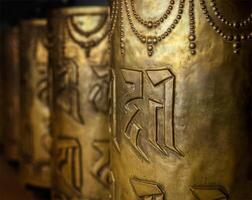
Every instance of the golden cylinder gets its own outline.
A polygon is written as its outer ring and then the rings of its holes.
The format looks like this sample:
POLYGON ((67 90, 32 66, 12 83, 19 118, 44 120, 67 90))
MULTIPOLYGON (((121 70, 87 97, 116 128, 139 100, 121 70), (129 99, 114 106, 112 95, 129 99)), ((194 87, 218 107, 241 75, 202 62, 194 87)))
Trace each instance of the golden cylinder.
POLYGON ((20 86, 19 61, 19 31, 18 27, 10 27, 6 28, 3 39, 4 41, 4 53, 3 51, 5 61, 3 66, 2 77, 3 78, 2 83, 4 97, 2 102, 4 115, 3 121, 4 145, 5 156, 7 160, 12 161, 19 161, 19 148, 20 128, 19 130, 20 125, 19 121, 20 117, 19 114, 20 104, 19 106, 20 95, 19 84, 20 86))
POLYGON ((56 10, 51 15, 49 22, 49 33, 51 50, 50 66, 53 72, 53 107, 52 116, 53 154, 53 179, 53 199, 108 199, 109 195, 108 189, 109 183, 109 142, 108 138, 107 99, 107 94, 109 78, 109 69, 110 65, 107 34, 108 32, 108 7, 75 7, 56 10))
POLYGON ((34 19, 25 21, 21 22, 20 35, 20 51, 21 73, 21 155, 21 177, 24 184, 33 186, 46 188, 50 187, 50 146, 49 123, 50 114, 49 109, 48 94, 49 90, 48 85, 48 61, 47 38, 47 25, 46 20, 40 19, 34 19))
POLYGON ((237 21, 249 15, 249 1, 244 1, 242 5, 235 1, 222 0, 211 4, 209 0, 191 1, 148 0, 144 1, 132 0, 113 0, 112 5, 112 50, 113 81, 111 85, 112 95, 111 117, 112 127, 111 149, 112 195, 114 200, 130 200, 134 199, 149 200, 195 200, 232 199, 236 200, 251 199, 252 180, 251 175, 251 122, 249 111, 251 84, 251 26, 246 23, 238 24, 244 27, 239 29, 237 24, 225 23, 218 19, 220 11, 228 17, 237 21))

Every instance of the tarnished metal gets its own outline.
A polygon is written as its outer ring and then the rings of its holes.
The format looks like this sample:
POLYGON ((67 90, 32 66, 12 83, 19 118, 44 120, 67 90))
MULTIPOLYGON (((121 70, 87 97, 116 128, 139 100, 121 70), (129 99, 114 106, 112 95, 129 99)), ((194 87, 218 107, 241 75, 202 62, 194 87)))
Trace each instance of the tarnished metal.
POLYGON ((156 0, 113 0, 112 5, 112 56, 113 80, 111 84, 112 95, 111 116, 112 127, 111 150, 112 189, 112 196, 114 200, 212 200, 216 199, 235 200, 252 199, 251 129, 250 107, 251 89, 251 60, 252 56, 251 33, 251 1, 223 0, 219 1, 201 0, 178 1, 156 0), (231 25, 224 20, 224 16, 231 21, 238 21, 239 25, 231 25), (172 6, 167 11, 168 4, 172 6), (162 21, 155 22, 161 17, 162 21), (246 17, 246 21, 239 22, 246 17))
POLYGON ((48 102, 48 63, 47 36, 47 30, 46 21, 42 19, 34 19, 21 22, 20 36, 21 72, 21 149, 22 157, 21 170, 22 180, 25 184, 40 187, 50 187, 50 159, 49 154, 50 146, 49 123, 49 118, 50 116, 48 102))
POLYGON ((19 88, 20 84, 19 63, 19 32, 18 27, 10 27, 5 29, 3 40, 4 46, 4 50, 3 54, 4 58, 4 63, 2 73, 2 86, 3 92, 2 105, 4 115, 3 120, 4 146, 5 156, 7 160, 12 161, 19 161, 19 148, 20 128, 19 130, 20 124, 19 120, 20 118, 20 113, 19 111, 20 107, 19 103, 20 97, 20 92, 19 88))
POLYGON ((49 22, 49 37, 51 38, 50 65, 53 71, 53 115, 52 120, 53 150, 53 179, 53 199, 78 199, 82 200, 87 199, 108 199, 109 195, 108 189, 109 185, 109 144, 108 137, 107 96, 109 77, 109 67, 110 67, 107 35, 108 31, 108 8, 104 7, 75 7, 56 10, 51 14, 49 22))

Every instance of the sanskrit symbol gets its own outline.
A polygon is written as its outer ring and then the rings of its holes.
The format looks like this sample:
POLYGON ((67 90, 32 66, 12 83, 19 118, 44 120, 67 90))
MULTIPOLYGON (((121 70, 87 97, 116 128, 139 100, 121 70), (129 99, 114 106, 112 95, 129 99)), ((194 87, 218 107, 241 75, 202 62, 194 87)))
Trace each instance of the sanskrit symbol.
POLYGON ((37 83, 38 98, 39 98, 41 102, 42 102, 46 105, 48 105, 48 100, 49 96, 47 95, 49 95, 48 91, 49 93, 48 83, 47 72, 45 68, 47 66, 41 65, 37 65, 39 69, 38 68, 39 77, 40 77, 38 82, 37 83))
POLYGON ((64 191, 68 191, 69 195, 75 193, 76 196, 79 196, 81 192, 81 188, 83 184, 82 175, 82 171, 81 148, 80 144, 77 139, 71 138, 67 138, 63 137, 65 138, 59 138, 57 144, 57 158, 56 162, 57 172, 62 180, 62 183, 64 183, 63 187, 65 188, 64 191))
POLYGON ((137 197, 141 200, 165 200, 165 193, 162 188, 159 184, 151 181, 147 181, 136 178, 132 178, 130 182, 137 197))
POLYGON ((42 42, 38 43, 38 46, 36 54, 36 59, 37 57, 36 64, 38 74, 38 78, 37 87, 38 94, 37 94, 40 101, 46 105, 48 105, 49 95, 48 80, 48 76, 47 67, 48 63, 47 61, 48 55, 47 50, 43 43, 42 42))
POLYGON ((101 60, 97 61, 91 58, 89 60, 89 64, 92 71, 95 76, 94 83, 91 87, 90 91, 89 92, 89 101, 92 103, 93 107, 96 111, 107 112, 108 110, 108 99, 109 79, 109 69, 110 65, 109 60, 109 55, 107 49, 104 49, 107 51, 104 51, 101 60))
POLYGON ((183 154, 177 149, 176 144, 174 128, 174 103, 175 77, 168 68, 163 68, 161 69, 149 70, 141 71, 129 69, 122 69, 123 78, 127 87, 124 97, 124 106, 127 120, 124 132, 125 136, 129 139, 134 148, 148 161, 148 158, 144 151, 140 146, 139 141, 140 135, 146 134, 151 145, 162 153, 167 155, 169 150, 179 156, 183 154))
POLYGON ((57 71, 56 69, 56 81, 55 81, 57 85, 57 105, 61 108, 71 116, 73 117, 73 119, 82 124, 84 124, 84 121, 82 116, 80 112, 80 94, 78 86, 79 86, 79 68, 75 58, 77 56, 76 54, 77 50, 71 45, 65 44, 64 49, 64 57, 61 65, 57 71))
POLYGON ((109 177, 110 179, 109 161, 109 141, 94 141, 93 146, 100 154, 100 158, 96 161, 92 168, 91 172, 94 177, 101 183, 108 188, 110 181, 109 177))
POLYGON ((230 199, 228 194, 225 188, 221 186, 194 186, 190 189, 194 197, 198 200, 228 200, 230 199))

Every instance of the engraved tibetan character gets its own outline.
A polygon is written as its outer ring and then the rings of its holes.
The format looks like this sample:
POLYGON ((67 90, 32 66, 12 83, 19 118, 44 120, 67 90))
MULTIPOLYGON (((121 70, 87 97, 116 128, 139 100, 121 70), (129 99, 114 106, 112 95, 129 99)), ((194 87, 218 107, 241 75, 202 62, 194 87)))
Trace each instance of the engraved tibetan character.
POLYGON ((84 123, 84 119, 80 113, 80 106, 81 106, 80 102, 79 81, 79 65, 76 60, 76 57, 78 52, 75 46, 67 43, 64 46, 63 60, 56 75, 56 79, 59 83, 58 82, 57 93, 57 104, 78 122, 82 124, 84 123))
POLYGON ((151 181, 147 181, 136 178, 132 178, 131 180, 131 184, 134 191, 137 197, 141 199, 142 200, 165 200, 165 193, 162 188, 159 184, 151 181))
POLYGON ((175 98, 174 94, 175 86, 175 77, 169 69, 170 68, 161 68, 159 69, 153 69, 142 71, 127 69, 123 69, 121 70, 126 87, 125 95, 123 97, 125 106, 126 123, 124 130, 125 135, 141 155, 147 160, 148 160, 145 150, 140 147, 139 142, 139 137, 147 137, 151 145, 164 154, 168 155, 169 150, 179 156, 183 155, 177 148, 175 144, 176 141, 174 127, 174 102, 175 98), (136 120, 138 115, 142 115, 147 121, 142 122, 136 120), (146 133, 142 132, 146 129, 146 133))
POLYGON ((65 137, 60 137, 62 138, 59 138, 56 144, 57 144, 57 148, 56 155, 57 158, 56 163, 56 168, 58 175, 64 180, 61 182, 65 183, 61 186, 65 188, 63 191, 67 192, 69 190, 69 194, 71 197, 71 193, 73 193, 77 196, 81 196, 81 188, 83 183, 82 176, 82 160, 81 155, 82 153, 80 144, 77 139, 65 137))
POLYGON ((109 141, 103 140, 105 141, 101 141, 97 140, 98 141, 94 141, 93 146, 99 153, 100 154, 100 158, 94 163, 92 168, 91 171, 94 177, 106 187, 108 187, 110 183, 110 179, 109 160, 109 141))

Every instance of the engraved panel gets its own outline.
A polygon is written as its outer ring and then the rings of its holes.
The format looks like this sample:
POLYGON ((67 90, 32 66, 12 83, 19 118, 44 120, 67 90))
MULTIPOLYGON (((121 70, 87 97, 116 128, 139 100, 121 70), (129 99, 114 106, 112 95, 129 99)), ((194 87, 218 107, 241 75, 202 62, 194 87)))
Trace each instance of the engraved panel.
POLYGON ((141 200, 166 200, 165 193, 160 184, 159 184, 155 182, 143 180, 136 178, 132 178, 130 181, 136 196, 141 200))

